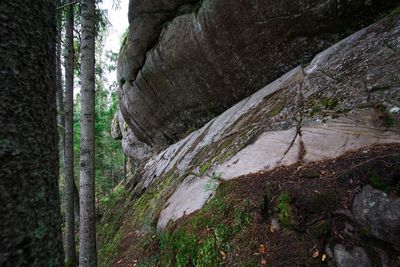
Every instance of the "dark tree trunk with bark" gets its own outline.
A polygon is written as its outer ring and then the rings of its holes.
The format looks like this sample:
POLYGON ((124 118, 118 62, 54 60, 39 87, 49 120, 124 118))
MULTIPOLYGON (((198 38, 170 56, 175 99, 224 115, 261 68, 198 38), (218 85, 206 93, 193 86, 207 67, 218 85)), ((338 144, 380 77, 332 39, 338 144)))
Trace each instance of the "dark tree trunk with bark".
POLYGON ((73 5, 66 7, 66 26, 65 30, 66 34, 65 72, 66 93, 65 102, 65 112, 66 116, 65 123, 65 182, 66 180, 65 192, 65 244, 66 262, 68 266, 76 266, 75 231, 74 206, 74 188, 75 184, 74 179, 74 158, 73 141, 74 137, 73 132, 73 101, 74 79, 74 54, 73 39, 74 17, 74 10, 73 5))
POLYGON ((79 262, 81 267, 89 267, 97 265, 96 241, 95 220, 95 0, 81 0, 81 7, 82 11, 81 18, 82 31, 81 38, 81 105, 81 140, 80 163, 80 227, 79 231, 80 241, 80 247, 79 262))
POLYGON ((58 143, 56 97, 55 47, 56 43, 55 10, 54 0, 32 0, 28 1, 12 0, 1 0, 0 8, 0 139, 0 266, 63 266, 64 261, 61 232, 61 221, 58 185, 58 143))
POLYGON ((79 228, 80 218, 80 213, 79 215, 80 210, 79 203, 79 191, 76 184, 77 184, 75 180, 74 185, 74 203, 75 221, 76 227, 79 228))
MULTIPOLYGON (((63 79, 62 74, 62 65, 61 61, 62 47, 61 42, 62 44, 62 14, 61 10, 57 10, 57 34, 56 57, 56 67, 57 89, 56 93, 57 105, 58 119, 58 123, 60 150, 60 161, 63 162, 64 160, 65 132, 64 101, 63 79)), ((55 2, 57 6, 61 5, 59 0, 55 2)))

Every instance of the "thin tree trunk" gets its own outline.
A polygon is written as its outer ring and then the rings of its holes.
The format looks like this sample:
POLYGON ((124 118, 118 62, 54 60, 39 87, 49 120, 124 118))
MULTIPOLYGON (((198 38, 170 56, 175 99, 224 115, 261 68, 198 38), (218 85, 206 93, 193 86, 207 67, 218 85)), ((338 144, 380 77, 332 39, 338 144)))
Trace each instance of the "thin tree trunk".
POLYGON ((126 187, 127 175, 127 170, 126 166, 127 162, 125 153, 121 152, 123 153, 123 174, 124 184, 126 187))
POLYGON ((80 266, 84 267, 97 266, 96 240, 95 219, 95 0, 81 0, 81 7, 82 11, 81 16, 82 37, 81 48, 81 140, 80 163, 80 232, 80 251, 79 258, 80 266))
POLYGON ((65 241, 66 263, 69 266, 76 266, 75 226, 74 211, 74 160, 73 141, 74 137, 73 124, 73 107, 74 73, 74 54, 73 39, 74 13, 73 6, 69 6, 67 9, 66 26, 66 44, 65 67, 65 80, 66 86, 65 109, 65 174, 66 187, 65 188, 65 224, 66 228, 65 233, 65 241))
POLYGON ((75 180, 74 185, 74 203, 75 219, 76 225, 79 230, 79 226, 80 220, 79 221, 80 216, 79 211, 80 213, 79 202, 79 193, 75 180))
POLYGON ((60 204, 58 187, 59 171, 59 159, 56 98, 56 75, 55 68, 56 42, 55 9, 54 1, 37 0, 33 1, 3 0, 0 3, 0 111, 0 251, 0 266, 8 267, 21 266, 63 266, 64 258, 62 245, 60 204))
MULTIPOLYGON (((56 95, 57 101, 58 123, 59 134, 60 152, 60 161, 64 163, 64 155, 65 137, 65 133, 64 100, 63 79, 62 77, 61 48, 62 24, 62 12, 58 10, 57 15, 57 34, 56 57, 56 66, 57 88, 56 95)), ((57 0, 55 5, 59 6, 61 1, 57 0)))

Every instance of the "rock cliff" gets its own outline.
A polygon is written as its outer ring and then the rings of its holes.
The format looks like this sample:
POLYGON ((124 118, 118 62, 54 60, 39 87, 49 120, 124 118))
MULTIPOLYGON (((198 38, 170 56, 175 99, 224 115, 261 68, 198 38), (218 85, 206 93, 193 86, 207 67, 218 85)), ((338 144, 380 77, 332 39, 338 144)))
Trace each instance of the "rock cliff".
POLYGON ((398 11, 332 45, 345 31, 337 23, 346 21, 346 29, 360 26, 376 17, 386 5, 375 6, 376 2, 342 1, 275 1, 266 7, 261 2, 251 7, 239 1, 223 7, 223 1, 184 2, 164 1, 163 10, 153 1, 135 6, 132 0, 131 26, 154 13, 160 15, 157 28, 161 34, 156 41, 148 36, 140 42, 132 35, 126 40, 120 56, 119 74, 121 79, 120 111, 114 120, 113 137, 122 139, 125 153, 141 163, 140 179, 135 178, 129 185, 129 205, 124 205, 126 216, 120 230, 124 251, 115 261, 115 266, 126 266, 133 258, 150 258, 137 253, 143 239, 148 241, 151 253, 161 255, 154 262, 163 266, 265 266, 293 266, 297 265, 320 266, 321 262, 336 262, 337 266, 398 266, 400 231, 400 126, 400 16, 398 11), (147 54, 142 61, 129 60, 129 56, 139 52, 134 48, 138 42, 147 54), (254 23, 263 16, 266 25, 254 23), (361 20, 376 9, 367 20, 361 20))
POLYGON ((330 46, 344 36, 380 17, 382 12, 393 6, 396 1, 361 0, 339 1, 326 0, 322 1, 313 0, 299 1, 282 0, 276 1, 243 1, 207 0, 203 1, 187 0, 150 1, 146 0, 132 0, 130 4, 129 17, 130 22, 129 31, 120 53, 118 68, 118 78, 120 85, 120 106, 123 117, 138 141, 143 142, 157 151, 181 139, 189 129, 197 128, 236 103, 298 65, 308 63, 315 54, 330 46))

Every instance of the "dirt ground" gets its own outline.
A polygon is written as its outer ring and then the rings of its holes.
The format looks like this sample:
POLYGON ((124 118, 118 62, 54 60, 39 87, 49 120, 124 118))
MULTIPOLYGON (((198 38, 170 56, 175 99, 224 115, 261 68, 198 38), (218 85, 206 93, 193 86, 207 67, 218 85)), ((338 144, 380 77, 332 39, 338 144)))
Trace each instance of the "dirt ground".
MULTIPOLYGON (((353 198, 366 183, 385 191, 393 198, 400 196, 400 145, 383 145, 366 148, 335 159, 278 168, 271 171, 248 175, 222 183, 218 189, 216 197, 221 199, 227 208, 218 219, 229 228, 234 225, 232 213, 229 209, 233 209, 248 203, 246 211, 251 218, 251 223, 235 232, 229 242, 229 250, 223 251, 218 247, 220 256, 218 266, 335 266, 332 254, 335 244, 340 243, 347 247, 360 246, 365 249, 375 266, 400 266, 400 253, 393 250, 389 244, 375 239, 362 227, 352 220, 351 211, 353 198), (280 229, 277 229, 275 224, 270 225, 273 218, 278 220, 280 229)), ((114 261, 113 266, 165 266, 161 260, 163 253, 159 238, 153 233, 141 233, 132 231, 125 237, 121 246, 122 255, 114 261)), ((200 244, 214 229, 207 227, 200 228, 192 223, 201 216, 205 221, 215 219, 217 213, 212 207, 204 211, 199 211, 181 219, 168 227, 171 233, 181 228, 190 233, 196 234, 200 244)), ((194 266, 192 262, 187 266, 194 266)))

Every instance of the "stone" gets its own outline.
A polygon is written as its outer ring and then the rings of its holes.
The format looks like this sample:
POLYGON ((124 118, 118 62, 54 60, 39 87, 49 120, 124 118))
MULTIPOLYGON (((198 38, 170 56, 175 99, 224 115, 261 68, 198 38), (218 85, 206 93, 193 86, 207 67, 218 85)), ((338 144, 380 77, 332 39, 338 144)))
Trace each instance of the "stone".
POLYGON ((272 218, 270 221, 270 230, 272 233, 277 232, 279 232, 281 229, 281 225, 280 225, 278 220, 276 218, 272 218))
POLYGON ((123 137, 121 129, 119 123, 119 117, 120 113, 118 110, 115 114, 111 124, 111 135, 113 139, 118 140, 122 139, 123 137))
POLYGON ((112 121, 111 130, 111 134, 114 139, 121 139, 122 148, 124 153, 132 160, 137 164, 135 165, 141 165, 153 155, 153 149, 145 143, 139 141, 133 133, 126 123, 119 110, 118 109, 112 121))
POLYGON ((385 193, 379 190, 375 189, 372 186, 366 185, 359 194, 355 196, 353 203, 353 214, 356 221, 365 227, 366 227, 370 234, 377 238, 393 245, 395 249, 400 250, 400 198, 392 199, 385 193))
MULTIPOLYGON (((144 167, 143 178, 138 187, 141 191, 151 186, 154 182, 173 172, 178 177, 194 173, 198 176, 199 182, 191 184, 191 190, 202 192, 202 182, 215 173, 222 179, 234 179, 242 175, 261 172, 283 165, 290 165, 300 161, 309 162, 335 158, 349 152, 367 150, 371 146, 379 144, 393 144, 400 143, 400 130, 396 127, 385 127, 380 120, 380 111, 376 106, 386 103, 390 106, 400 106, 400 71, 399 66, 400 52, 400 16, 387 18, 350 36, 316 56, 307 68, 303 68, 299 66, 235 105, 205 125, 151 158, 144 167), (371 94, 353 82, 364 77, 374 77, 363 84, 367 87, 384 87, 389 89, 383 90, 373 90, 371 94), (386 44, 394 49, 383 57, 380 51, 386 44), (310 112, 318 107, 318 113, 310 112), (336 102, 331 99, 341 99, 336 102)), ((198 209, 208 201, 204 194, 199 194, 199 199, 189 200, 188 205, 195 201, 198 209)), ((185 213, 181 212, 167 211, 174 216, 166 216, 160 227, 172 218, 177 219, 185 213)), ((175 200, 173 206, 184 205, 175 200)), ((352 219, 351 212, 348 218, 352 219)))
MULTIPOLYGON (((192 131, 159 153, 151 143, 142 142, 129 126, 122 115, 118 116, 119 126, 123 137, 122 141, 124 150, 129 156, 142 163, 143 171, 134 192, 142 192, 167 175, 177 177, 187 177, 194 173, 198 178, 190 177, 171 197, 161 213, 159 224, 159 228, 163 228, 171 220, 175 220, 202 207, 213 195, 215 187, 205 192, 204 185, 214 173, 224 179, 234 179, 242 175, 266 171, 283 165, 287 166, 299 162, 311 162, 335 158, 352 151, 362 151, 379 144, 394 144, 400 142, 400 130, 396 127, 391 127, 382 123, 380 107, 385 106, 387 110, 394 106, 400 106, 400 71, 399 67, 400 55, 400 15, 388 17, 348 37, 316 56, 307 67, 298 66, 250 96, 245 98, 218 116, 210 120, 200 129, 192 131), (186 200, 180 196, 185 195, 185 191, 195 192, 186 200)), ((120 106, 123 114, 124 105, 120 106)))
MULTIPOLYGON (((272 1, 254 0, 250 1, 206 0, 170 0, 166 1, 146 0, 131 0, 129 11, 129 30, 120 53, 118 69, 119 92, 121 113, 138 141, 142 142, 151 147, 157 152, 181 139, 190 128, 198 128, 242 99, 300 64, 307 64, 314 55, 333 44, 345 35, 364 26, 380 17, 383 12, 393 7, 398 2, 394 0, 382 1, 350 1, 312 0, 298 1, 284 0, 272 1)), ((380 50, 383 56, 392 51, 388 48, 380 50)))
POLYGON ((355 111, 343 116, 339 119, 334 119, 323 124, 306 127, 301 127, 301 136, 296 133, 296 128, 282 131, 273 131, 262 133, 254 143, 246 147, 240 151, 230 159, 217 167, 214 171, 221 174, 221 178, 228 180, 244 175, 255 173, 265 170, 270 170, 282 165, 286 166, 291 165, 301 160, 305 162, 309 162, 335 158, 349 151, 354 151, 373 144, 387 144, 400 142, 398 130, 392 130, 383 131, 379 126, 371 124, 373 117, 377 115, 374 110, 366 109, 362 111, 355 111))
POLYGON ((353 247, 350 251, 346 250, 345 246, 341 245, 342 244, 337 244, 334 249, 334 256, 336 263, 338 267, 372 267, 373 265, 366 252, 363 248, 359 247, 353 247))
POLYGON ((166 203, 165 207, 160 214, 159 219, 157 225, 157 229, 160 230, 164 229, 167 226, 168 222, 173 221, 183 216, 188 215, 202 207, 204 203, 208 200, 213 193, 215 189, 214 188, 219 182, 209 177, 201 177, 201 178, 191 175, 186 178, 178 187, 173 194, 166 203))

